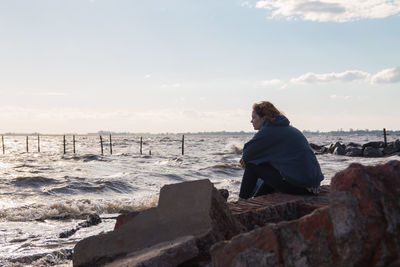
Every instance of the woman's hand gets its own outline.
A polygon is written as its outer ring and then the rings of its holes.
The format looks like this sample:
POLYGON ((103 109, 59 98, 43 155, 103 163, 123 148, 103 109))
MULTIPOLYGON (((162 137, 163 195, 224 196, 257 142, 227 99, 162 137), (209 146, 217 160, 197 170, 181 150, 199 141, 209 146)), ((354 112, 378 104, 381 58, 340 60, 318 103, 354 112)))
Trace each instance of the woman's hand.
POLYGON ((240 164, 242 168, 245 168, 246 166, 246 164, 244 160, 243 159, 242 157, 240 160, 240 164))

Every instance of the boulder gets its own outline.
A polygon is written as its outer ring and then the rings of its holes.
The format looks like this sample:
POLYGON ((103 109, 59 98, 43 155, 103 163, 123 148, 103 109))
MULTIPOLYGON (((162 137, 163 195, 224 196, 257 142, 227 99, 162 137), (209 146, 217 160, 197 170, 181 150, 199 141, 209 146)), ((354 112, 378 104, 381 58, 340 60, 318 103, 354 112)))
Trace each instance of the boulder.
POLYGON ((363 156, 366 157, 382 157, 383 155, 383 153, 381 149, 379 148, 377 148, 370 146, 366 147, 365 147, 363 151, 363 156))
POLYGON ((346 147, 356 147, 361 148, 362 146, 362 145, 357 143, 351 142, 349 142, 346 147))
POLYGON ((379 148, 383 148, 385 145, 386 144, 382 141, 374 141, 366 143, 363 145, 363 149, 367 147, 379 148))
POLYGON ((228 240, 216 243, 211 249, 212 262, 213 266, 234 266, 238 262, 243 266, 252 266, 254 257, 263 262, 270 262, 272 266, 380 266, 397 265, 396 260, 400 258, 400 204, 398 200, 400 196, 400 161, 392 161, 383 165, 371 166, 364 166, 360 164, 352 164, 345 170, 336 174, 332 179, 329 198, 329 205, 318 209, 310 214, 295 220, 266 225, 228 240))
POLYGON ((400 150, 397 147, 395 142, 390 142, 392 143, 388 143, 387 145, 383 150, 383 154, 388 155, 394 154, 400 150))
POLYGON ((356 157, 361 157, 363 153, 361 147, 354 147, 348 146, 345 151, 345 155, 347 156, 356 157))
POLYGON ((335 148, 333 152, 333 154, 338 155, 345 155, 346 152, 344 148, 340 146, 339 146, 335 147, 335 148))
POLYGON ((142 211, 126 223, 122 225, 114 231, 86 238, 78 242, 74 248, 73 261, 73 266, 82 266, 103 264, 114 260, 118 257, 123 257, 130 254, 158 244, 186 236, 195 236, 199 256, 207 256, 210 246, 218 241, 228 239, 241 232, 242 226, 232 217, 225 200, 209 180, 201 180, 164 186, 160 192, 158 207, 142 211))

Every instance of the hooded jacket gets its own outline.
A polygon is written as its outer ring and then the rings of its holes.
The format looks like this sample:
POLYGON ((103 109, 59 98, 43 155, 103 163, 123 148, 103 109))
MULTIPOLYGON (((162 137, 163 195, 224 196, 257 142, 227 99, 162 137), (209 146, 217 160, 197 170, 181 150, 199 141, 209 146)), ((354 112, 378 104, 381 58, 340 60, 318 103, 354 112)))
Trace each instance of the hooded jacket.
POLYGON ((304 135, 297 129, 289 125, 289 120, 284 116, 278 115, 272 123, 267 119, 265 119, 262 126, 252 139, 244 145, 242 159, 247 163, 252 163, 258 165, 264 163, 268 163, 278 170, 286 181, 296 186, 307 188, 312 187, 318 187, 323 179, 323 175, 321 171, 320 166, 304 135))

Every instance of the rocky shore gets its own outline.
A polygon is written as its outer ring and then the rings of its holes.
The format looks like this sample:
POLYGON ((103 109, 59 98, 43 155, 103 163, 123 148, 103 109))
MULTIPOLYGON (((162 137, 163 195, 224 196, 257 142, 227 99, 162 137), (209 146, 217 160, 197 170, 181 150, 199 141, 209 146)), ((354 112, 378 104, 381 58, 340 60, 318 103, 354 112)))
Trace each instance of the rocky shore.
POLYGON ((328 145, 319 145, 310 143, 310 145, 316 154, 322 154, 329 153, 337 155, 342 155, 354 157, 377 157, 390 156, 395 155, 400 153, 400 139, 395 141, 387 143, 378 141, 374 142, 369 142, 364 144, 360 144, 351 142, 346 144, 340 142, 332 143, 328 145))
POLYGON ((400 161, 392 161, 383 165, 369 166, 354 164, 334 176, 330 186, 324 186, 318 196, 297 196, 277 193, 246 200, 227 203, 225 199, 208 179, 165 186, 161 189, 158 206, 141 212, 124 214, 117 218, 116 227, 113 231, 84 239, 76 244, 73 254, 73 266, 80 266, 392 266, 400 266, 400 161))

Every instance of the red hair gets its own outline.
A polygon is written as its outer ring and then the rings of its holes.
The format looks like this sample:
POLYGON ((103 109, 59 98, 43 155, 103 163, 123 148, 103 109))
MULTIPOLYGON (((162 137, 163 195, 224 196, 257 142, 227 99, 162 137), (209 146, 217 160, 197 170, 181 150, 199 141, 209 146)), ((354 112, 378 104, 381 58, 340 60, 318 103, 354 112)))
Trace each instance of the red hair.
POLYGON ((273 104, 267 101, 261 101, 263 102, 254 103, 252 108, 255 113, 262 118, 265 118, 272 122, 274 122, 275 118, 279 115, 283 115, 273 104))

